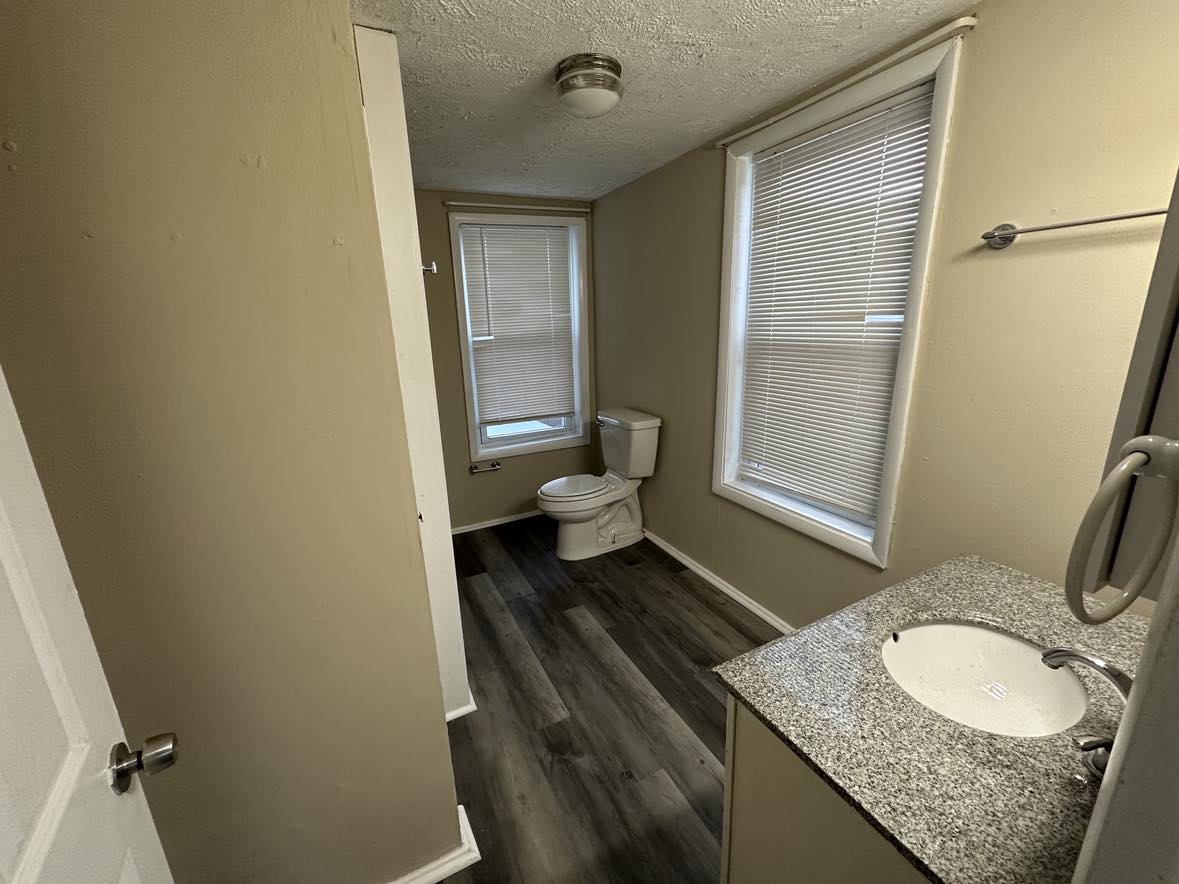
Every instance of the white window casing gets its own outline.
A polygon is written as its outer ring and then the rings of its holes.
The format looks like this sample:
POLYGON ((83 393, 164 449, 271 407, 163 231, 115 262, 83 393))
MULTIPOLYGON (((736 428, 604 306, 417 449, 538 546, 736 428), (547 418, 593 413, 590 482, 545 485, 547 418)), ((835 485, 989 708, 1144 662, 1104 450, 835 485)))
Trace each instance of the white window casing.
POLYGON ((959 36, 922 52, 728 145, 713 491, 719 495, 882 568, 887 564, 928 264, 961 40, 959 36))
POLYGON ((450 213, 450 229, 471 456, 473 461, 589 444, 588 397, 588 334, 586 222, 584 218, 512 214, 450 213))

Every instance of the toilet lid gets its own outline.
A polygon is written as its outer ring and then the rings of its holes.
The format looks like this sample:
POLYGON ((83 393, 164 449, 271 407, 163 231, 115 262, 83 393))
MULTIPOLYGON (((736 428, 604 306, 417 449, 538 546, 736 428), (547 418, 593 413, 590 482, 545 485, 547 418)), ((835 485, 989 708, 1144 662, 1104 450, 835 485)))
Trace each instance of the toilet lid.
POLYGON ((592 496, 606 489, 607 483, 603 477, 586 474, 580 474, 556 479, 546 483, 540 488, 540 495, 551 498, 575 498, 592 496))

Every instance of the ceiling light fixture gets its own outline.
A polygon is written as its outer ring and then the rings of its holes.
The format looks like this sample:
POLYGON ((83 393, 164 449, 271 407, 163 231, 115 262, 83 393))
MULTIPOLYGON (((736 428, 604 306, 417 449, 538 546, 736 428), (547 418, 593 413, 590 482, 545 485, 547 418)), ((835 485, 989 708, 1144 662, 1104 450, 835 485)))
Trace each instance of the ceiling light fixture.
POLYGON ((564 58, 556 67, 555 78, 559 105, 568 113, 579 118, 593 118, 601 116, 613 109, 619 101, 622 93, 621 80, 621 63, 613 57, 595 53, 581 53, 564 58))

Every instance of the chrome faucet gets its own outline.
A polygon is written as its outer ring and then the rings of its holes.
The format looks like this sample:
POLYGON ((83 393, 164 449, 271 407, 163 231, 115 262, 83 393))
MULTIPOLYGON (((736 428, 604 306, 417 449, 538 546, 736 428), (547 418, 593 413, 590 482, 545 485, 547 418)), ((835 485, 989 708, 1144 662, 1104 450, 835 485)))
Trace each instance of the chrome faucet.
POLYGON ((1123 702, 1126 703, 1133 683, 1132 678, 1101 658, 1066 647, 1054 647, 1044 650, 1041 657, 1044 664, 1053 669, 1058 669, 1067 663, 1079 663, 1099 673, 1116 688, 1123 702))
MULTIPOLYGON (((1125 704, 1133 685, 1132 678, 1101 658, 1066 647, 1053 647, 1042 652, 1042 662, 1051 669, 1059 669, 1067 663, 1078 663, 1095 671, 1112 684, 1125 704)), ((1073 737, 1073 742, 1083 753, 1082 759, 1085 766, 1096 778, 1101 779, 1105 773, 1113 744, 1113 738, 1087 735, 1073 737)))

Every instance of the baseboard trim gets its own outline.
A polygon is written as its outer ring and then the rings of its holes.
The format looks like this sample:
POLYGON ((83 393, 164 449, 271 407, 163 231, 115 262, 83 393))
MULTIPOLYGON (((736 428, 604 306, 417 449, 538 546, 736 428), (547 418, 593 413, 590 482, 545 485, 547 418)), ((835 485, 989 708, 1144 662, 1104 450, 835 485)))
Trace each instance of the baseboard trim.
POLYGON ((456 535, 525 519, 540 515, 542 514, 538 508, 524 513, 515 514, 464 526, 452 527, 451 531, 452 535, 456 535))
POLYGON ((388 884, 436 884, 479 861, 481 857, 465 809, 461 804, 457 808, 459 818, 460 836, 459 846, 413 871, 388 884))
POLYGON ((448 723, 477 710, 476 701, 469 687, 468 692, 468 702, 462 706, 459 707, 446 713, 445 719, 448 723))
POLYGON ((785 634, 795 631, 791 625, 764 606, 717 575, 665 540, 649 530, 644 530, 644 534, 651 542, 676 559, 706 581, 767 623, 785 634))

